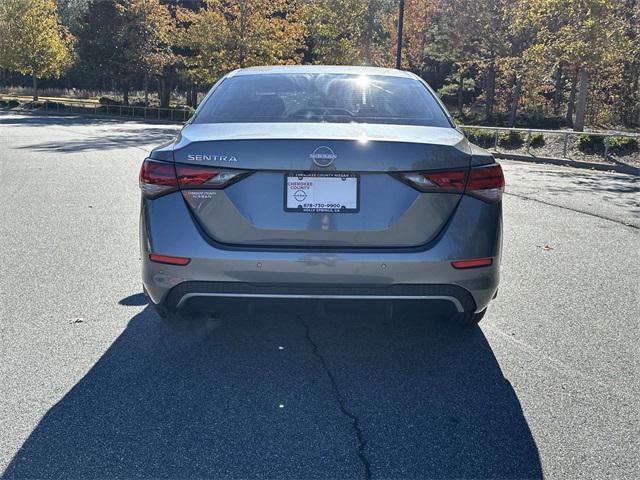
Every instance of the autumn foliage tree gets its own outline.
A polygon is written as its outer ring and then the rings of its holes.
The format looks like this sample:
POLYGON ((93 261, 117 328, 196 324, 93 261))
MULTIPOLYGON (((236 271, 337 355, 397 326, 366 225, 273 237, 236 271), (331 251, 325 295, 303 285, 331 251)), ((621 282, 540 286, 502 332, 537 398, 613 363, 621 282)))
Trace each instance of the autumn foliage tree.
POLYGON ((367 2, 363 0, 318 0, 307 3, 304 11, 309 33, 307 41, 309 59, 312 63, 331 64, 356 64, 361 63, 359 46, 361 45, 367 22, 362 21, 367 13, 367 2))
POLYGON ((391 44, 397 10, 397 2, 393 0, 311 0, 304 3, 302 11, 307 28, 305 60, 310 63, 323 64, 392 66, 394 57, 391 44))
POLYGON ((205 0, 203 7, 196 11, 181 9, 178 14, 178 21, 182 27, 177 36, 177 43, 193 53, 185 60, 190 78, 203 83, 211 83, 230 70, 249 66, 269 64, 289 64, 301 62, 304 34, 304 25, 301 20, 296 0, 205 0))
MULTIPOLYGON (((428 81, 463 122, 550 128, 607 124, 640 125, 640 0, 405 0, 402 66, 428 81)), ((397 40, 398 0, 57 0, 60 18, 76 37, 77 62, 61 85, 80 84, 108 91, 121 90, 126 104, 129 91, 156 89, 160 105, 166 107, 179 91, 186 93, 186 103, 195 106, 199 94, 232 69, 254 65, 295 63, 394 66, 397 40)), ((0 79, 23 82, 22 77, 5 69, 39 77, 59 74, 70 62, 71 36, 56 17, 55 0, 0 0, 0 79)))
POLYGON ((175 24, 166 7, 157 0, 102 0, 91 3, 82 20, 82 27, 78 33, 79 42, 79 55, 86 73, 90 76, 110 80, 122 89, 125 104, 128 104, 129 92, 133 83, 150 76, 161 77, 164 66, 174 60, 171 47, 175 24))
POLYGON ((32 77, 33 91, 33 101, 38 100, 38 79, 59 76, 73 63, 73 38, 67 29, 60 24, 56 9, 55 0, 0 0, 0 67, 32 77))
POLYGON ((590 81, 596 70, 613 60, 616 52, 624 48, 625 41, 619 18, 616 14, 615 3, 608 0, 531 0, 528 6, 529 22, 537 27, 537 41, 529 50, 528 57, 542 65, 550 59, 557 58, 566 64, 573 72, 574 93, 577 84, 577 101, 575 111, 575 129, 580 131, 584 129, 590 81))
MULTIPOLYGON (((431 35, 429 30, 433 25, 441 0, 405 0, 403 38, 402 67, 419 74, 424 70, 426 51, 429 45, 431 35)), ((397 43, 397 25, 395 11, 389 20, 388 27, 391 32, 391 41, 389 45, 394 54, 397 43)))
POLYGON ((621 19, 623 32, 628 48, 618 52, 619 56, 617 75, 608 77, 610 85, 608 89, 611 95, 609 104, 618 112, 623 123, 627 124, 640 123, 640 0, 621 0, 617 7, 617 15, 621 19))

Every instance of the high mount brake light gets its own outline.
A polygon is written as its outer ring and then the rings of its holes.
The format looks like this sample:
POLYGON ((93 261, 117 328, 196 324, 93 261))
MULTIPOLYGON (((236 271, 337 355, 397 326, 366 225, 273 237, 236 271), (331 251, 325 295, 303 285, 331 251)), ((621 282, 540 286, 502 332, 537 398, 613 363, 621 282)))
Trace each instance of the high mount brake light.
POLYGON ((402 181, 423 192, 464 193, 477 197, 488 202, 497 202, 501 200, 505 185, 503 173, 499 164, 477 166, 467 170, 436 171, 395 173, 394 175, 402 181))
POLYGON ((156 198, 167 193, 181 189, 205 188, 210 189, 221 189, 252 173, 244 170, 237 170, 179 164, 145 159, 140 170, 139 182, 143 195, 148 198, 156 198))

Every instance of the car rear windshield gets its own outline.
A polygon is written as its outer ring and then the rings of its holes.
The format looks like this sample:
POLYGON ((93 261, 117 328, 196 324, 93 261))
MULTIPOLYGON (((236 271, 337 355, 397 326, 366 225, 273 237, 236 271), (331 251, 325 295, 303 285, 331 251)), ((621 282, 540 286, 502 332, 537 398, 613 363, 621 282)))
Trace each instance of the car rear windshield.
POLYGON ((408 78, 376 75, 369 76, 346 74, 296 74, 267 74, 241 75, 225 79, 207 99, 195 118, 193 123, 250 123, 273 122, 314 122, 391 124, 447 127, 451 126, 443 110, 430 92, 420 81, 408 78))

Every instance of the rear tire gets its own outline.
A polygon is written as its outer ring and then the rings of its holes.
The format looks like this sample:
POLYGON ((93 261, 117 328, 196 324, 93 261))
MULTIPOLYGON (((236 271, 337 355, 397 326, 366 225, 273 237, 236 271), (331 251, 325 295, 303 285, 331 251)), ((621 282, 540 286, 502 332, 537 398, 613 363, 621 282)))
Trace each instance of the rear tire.
POLYGON ((473 326, 478 324, 482 319, 486 313, 486 309, 479 312, 469 312, 459 313, 454 316, 454 320, 456 324, 464 326, 473 326))
POLYGON ((143 284, 143 291, 148 299, 148 304, 151 305, 159 317, 165 322, 170 323, 174 323, 179 322, 185 320, 186 317, 183 312, 181 312, 174 308, 170 308, 164 305, 163 303, 157 304, 153 301, 147 291, 146 287, 143 284))
POLYGON ((157 304, 150 302, 154 309, 158 315, 164 322, 172 324, 179 323, 184 321, 188 319, 188 316, 183 312, 176 309, 167 307, 162 304, 157 304))

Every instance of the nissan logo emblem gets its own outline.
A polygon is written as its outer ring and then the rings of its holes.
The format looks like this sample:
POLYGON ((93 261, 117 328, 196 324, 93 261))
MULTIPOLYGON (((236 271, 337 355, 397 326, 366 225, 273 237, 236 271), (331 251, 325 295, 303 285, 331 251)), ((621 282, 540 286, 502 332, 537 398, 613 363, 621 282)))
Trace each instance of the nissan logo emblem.
POLYGON ((331 165, 337 157, 337 156, 331 148, 327 146, 318 146, 310 155, 310 157, 315 164, 320 167, 327 167, 331 165))

